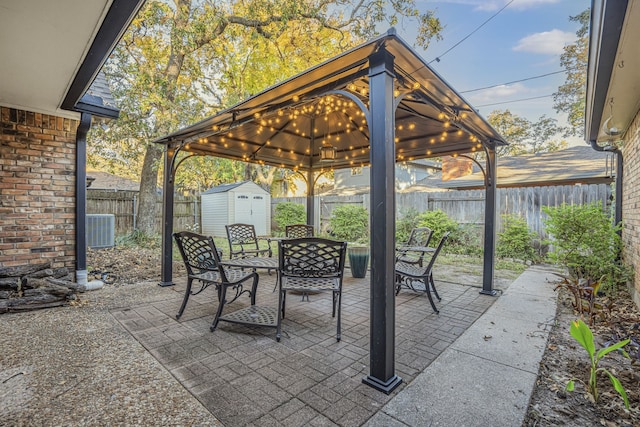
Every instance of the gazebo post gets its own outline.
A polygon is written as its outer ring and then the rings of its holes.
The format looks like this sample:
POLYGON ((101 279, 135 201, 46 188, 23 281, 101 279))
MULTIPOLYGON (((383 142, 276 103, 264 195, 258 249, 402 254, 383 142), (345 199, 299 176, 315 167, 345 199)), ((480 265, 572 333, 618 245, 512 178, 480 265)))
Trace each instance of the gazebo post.
POLYGON ((172 278, 172 244, 173 222, 174 186, 174 163, 177 152, 173 145, 168 144, 164 156, 164 172, 163 195, 163 222, 162 245, 162 262, 161 281, 158 286, 170 286, 174 285, 172 278))
POLYGON ((486 151, 485 196, 484 253, 483 282, 483 287, 480 293, 483 294, 495 296, 496 292, 493 288, 493 284, 495 264, 495 259, 494 255, 495 249, 495 243, 496 187, 497 167, 496 162, 497 158, 495 148, 487 145, 486 151))
POLYGON ((395 353, 395 295, 394 290, 395 204, 395 162, 394 57, 383 48, 369 57, 369 75, 370 103, 368 121, 370 140, 371 185, 370 190, 370 227, 372 231, 370 239, 371 257, 370 338, 370 373, 362 382, 387 394, 391 393, 403 380, 394 373, 395 353))
POLYGON ((312 170, 308 170, 307 173, 307 184, 306 217, 306 223, 310 225, 314 226, 314 210, 315 212, 314 199, 315 193, 314 189, 315 185, 314 174, 312 170))

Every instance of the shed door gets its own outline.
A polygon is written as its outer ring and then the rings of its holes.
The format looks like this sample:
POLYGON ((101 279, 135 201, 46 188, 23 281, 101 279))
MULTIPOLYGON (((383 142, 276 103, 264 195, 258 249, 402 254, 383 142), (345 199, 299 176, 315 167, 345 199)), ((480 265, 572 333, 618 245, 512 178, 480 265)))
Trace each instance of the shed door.
POLYGON ((256 235, 266 235, 267 233, 266 227, 267 219, 265 196, 261 195, 254 194, 252 197, 252 203, 251 208, 253 223, 256 229, 256 235))
POLYGON ((234 222, 238 223, 253 224, 252 219, 252 194, 248 193, 245 194, 240 193, 236 194, 235 207, 235 220, 234 222))
POLYGON ((236 195, 235 210, 235 222, 240 223, 253 224, 257 235, 266 235, 267 233, 266 225, 267 221, 266 205, 265 197, 266 196, 248 193, 239 193, 236 195))

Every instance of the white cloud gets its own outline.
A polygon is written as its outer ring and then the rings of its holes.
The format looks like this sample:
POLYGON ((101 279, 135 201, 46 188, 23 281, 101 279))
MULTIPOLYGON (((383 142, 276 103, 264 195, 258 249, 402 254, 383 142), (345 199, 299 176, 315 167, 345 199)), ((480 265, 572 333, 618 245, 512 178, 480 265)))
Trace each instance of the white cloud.
POLYGON ((518 42, 513 48, 514 51, 528 52, 541 54, 556 55, 562 54, 564 46, 575 41, 576 37, 574 33, 555 29, 550 31, 532 34, 521 39, 518 42))
POLYGON ((496 102, 500 102, 512 99, 516 99, 531 93, 530 89, 520 83, 516 83, 509 85, 502 85, 486 90, 481 91, 468 97, 468 98, 472 105, 488 104, 496 102))

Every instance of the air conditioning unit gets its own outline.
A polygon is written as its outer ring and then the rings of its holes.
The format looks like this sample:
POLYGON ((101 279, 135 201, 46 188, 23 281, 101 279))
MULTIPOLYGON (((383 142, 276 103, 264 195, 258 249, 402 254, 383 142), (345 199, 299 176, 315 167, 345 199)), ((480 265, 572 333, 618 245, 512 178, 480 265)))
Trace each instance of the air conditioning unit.
POLYGON ((115 215, 111 214, 87 214, 86 217, 87 220, 86 229, 87 247, 91 248, 102 248, 113 247, 115 244, 115 215))

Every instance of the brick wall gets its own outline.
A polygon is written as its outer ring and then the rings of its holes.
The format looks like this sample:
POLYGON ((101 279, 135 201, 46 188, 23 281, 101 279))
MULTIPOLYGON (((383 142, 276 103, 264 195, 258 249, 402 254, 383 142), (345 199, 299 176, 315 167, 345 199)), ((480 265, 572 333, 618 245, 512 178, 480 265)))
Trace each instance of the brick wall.
POLYGON ((634 266, 635 272, 635 278, 633 286, 634 300, 640 308, 640 114, 635 117, 626 133, 622 151, 624 159, 624 171, 622 211, 623 221, 622 239, 624 244, 623 255, 625 262, 634 266))
POLYGON ((75 268, 75 140, 78 121, 59 117, 8 108, 0 106, 0 266, 10 266, 50 261, 54 267, 75 268))

